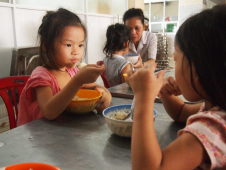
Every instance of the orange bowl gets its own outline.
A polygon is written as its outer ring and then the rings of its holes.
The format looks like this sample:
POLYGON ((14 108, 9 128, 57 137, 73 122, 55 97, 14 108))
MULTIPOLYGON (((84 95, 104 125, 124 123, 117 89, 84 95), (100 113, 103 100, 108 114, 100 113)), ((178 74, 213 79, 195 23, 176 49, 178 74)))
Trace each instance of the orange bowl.
POLYGON ((61 169, 56 167, 52 165, 41 163, 22 163, 20 164, 11 165, 6 167, 5 166, 5 170, 31 170, 29 169, 36 170, 61 170, 61 169))
POLYGON ((76 114, 83 114, 88 113, 94 110, 96 107, 98 103, 98 101, 101 97, 102 95, 103 94, 98 91, 94 90, 80 89, 76 95, 77 97, 78 95, 79 100, 74 98, 70 103, 66 109, 68 111, 71 113, 76 114))
POLYGON ((123 75, 126 82, 129 87, 131 87, 128 79, 127 73, 124 73, 123 75))

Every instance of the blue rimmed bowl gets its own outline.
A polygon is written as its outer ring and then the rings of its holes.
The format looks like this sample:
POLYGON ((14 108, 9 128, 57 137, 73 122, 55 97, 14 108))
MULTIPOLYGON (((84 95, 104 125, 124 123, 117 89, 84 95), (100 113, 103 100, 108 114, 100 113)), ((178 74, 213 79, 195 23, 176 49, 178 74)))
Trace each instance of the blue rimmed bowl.
POLYGON ((137 63, 138 61, 139 55, 137 54, 130 54, 122 56, 127 60, 133 64, 137 63))
MULTIPOLYGON (((124 137, 131 137, 132 133, 132 129, 133 121, 123 120, 117 120, 110 118, 110 117, 114 115, 116 111, 119 111, 125 109, 131 109, 131 105, 117 105, 115 106, 109 107, 104 110, 103 113, 102 113, 105 118, 106 124, 107 122, 108 128, 115 134, 124 137)), ((157 112, 158 111, 154 110, 154 121, 157 116, 157 112)))

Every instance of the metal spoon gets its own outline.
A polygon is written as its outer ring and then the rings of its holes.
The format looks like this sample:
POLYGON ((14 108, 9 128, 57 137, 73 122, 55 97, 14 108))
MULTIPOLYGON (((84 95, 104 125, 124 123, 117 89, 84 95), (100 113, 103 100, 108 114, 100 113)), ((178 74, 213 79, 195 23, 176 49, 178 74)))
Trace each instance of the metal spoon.
POLYGON ((135 96, 134 96, 131 107, 131 109, 127 116, 122 119, 123 120, 133 120, 134 104, 135 100, 135 96))

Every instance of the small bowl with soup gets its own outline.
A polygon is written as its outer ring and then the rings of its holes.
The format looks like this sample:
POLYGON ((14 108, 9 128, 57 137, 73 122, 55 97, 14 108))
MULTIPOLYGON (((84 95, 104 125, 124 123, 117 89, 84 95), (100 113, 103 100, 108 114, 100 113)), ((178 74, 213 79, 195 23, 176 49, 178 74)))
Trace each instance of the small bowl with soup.
MULTIPOLYGON (((123 120, 122 119, 127 116, 131 109, 131 105, 117 105, 105 109, 102 114, 103 114, 104 117, 109 129, 115 134, 122 137, 131 137, 132 133, 132 128, 133 122, 131 119, 123 120)), ((154 117, 154 118, 153 122, 157 116, 157 111, 155 110, 153 111, 154 117)))
POLYGON ((79 115, 88 113, 94 110, 98 104, 98 100, 102 97, 102 93, 98 91, 94 90, 80 89, 76 95, 72 100, 68 106, 67 106, 66 110, 71 113, 74 114, 79 114, 79 115))

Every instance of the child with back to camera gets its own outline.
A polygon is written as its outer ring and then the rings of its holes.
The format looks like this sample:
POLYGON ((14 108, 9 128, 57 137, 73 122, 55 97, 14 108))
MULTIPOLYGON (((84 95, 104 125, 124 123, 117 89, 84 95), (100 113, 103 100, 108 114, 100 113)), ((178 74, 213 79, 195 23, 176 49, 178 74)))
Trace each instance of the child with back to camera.
POLYGON ((225 77, 226 69, 226 5, 219 5, 209 10, 205 10, 189 18, 182 24, 177 33, 175 39, 175 50, 174 54, 175 64, 175 78, 169 77, 163 79, 164 71, 160 72, 157 77, 153 74, 155 69, 154 65, 149 65, 135 72, 129 71, 128 74, 129 80, 136 98, 135 102, 133 123, 132 140, 132 165, 133 169, 149 169, 153 170, 158 169, 182 170, 205 169, 226 169, 226 75, 225 77), (158 93, 167 112, 175 121, 186 122, 186 127, 178 132, 178 138, 162 150, 159 145, 155 134, 153 118, 154 100, 158 93), (195 102, 203 100, 203 103, 189 104, 185 104, 178 96, 181 92, 187 101, 195 102))
POLYGON ((83 48, 85 41, 86 43, 87 32, 80 19, 77 15, 65 9, 60 8, 58 11, 48 11, 46 15, 42 18, 42 23, 39 28, 38 33, 40 37, 40 57, 44 63, 44 66, 40 66, 36 68, 33 71, 27 83, 22 92, 19 104, 20 108, 17 122, 18 126, 37 119, 44 116, 46 118, 50 120, 54 119, 63 112, 80 88, 96 89, 102 93, 102 97, 98 102, 103 104, 96 108, 98 112, 101 111, 105 108, 110 106, 111 96, 107 89, 94 83, 100 74, 105 70, 105 66, 91 65, 87 65, 79 71, 76 65, 82 58, 83 54, 83 48))
POLYGON ((110 86, 114 86, 125 82, 123 75, 125 73, 132 67, 134 66, 122 56, 128 54, 130 38, 131 38, 129 26, 128 28, 126 25, 120 24, 116 23, 118 24, 110 25, 108 28, 106 34, 107 41, 105 46, 103 50, 106 56, 103 61, 104 65, 105 65, 106 69, 104 72, 104 74, 110 86))

